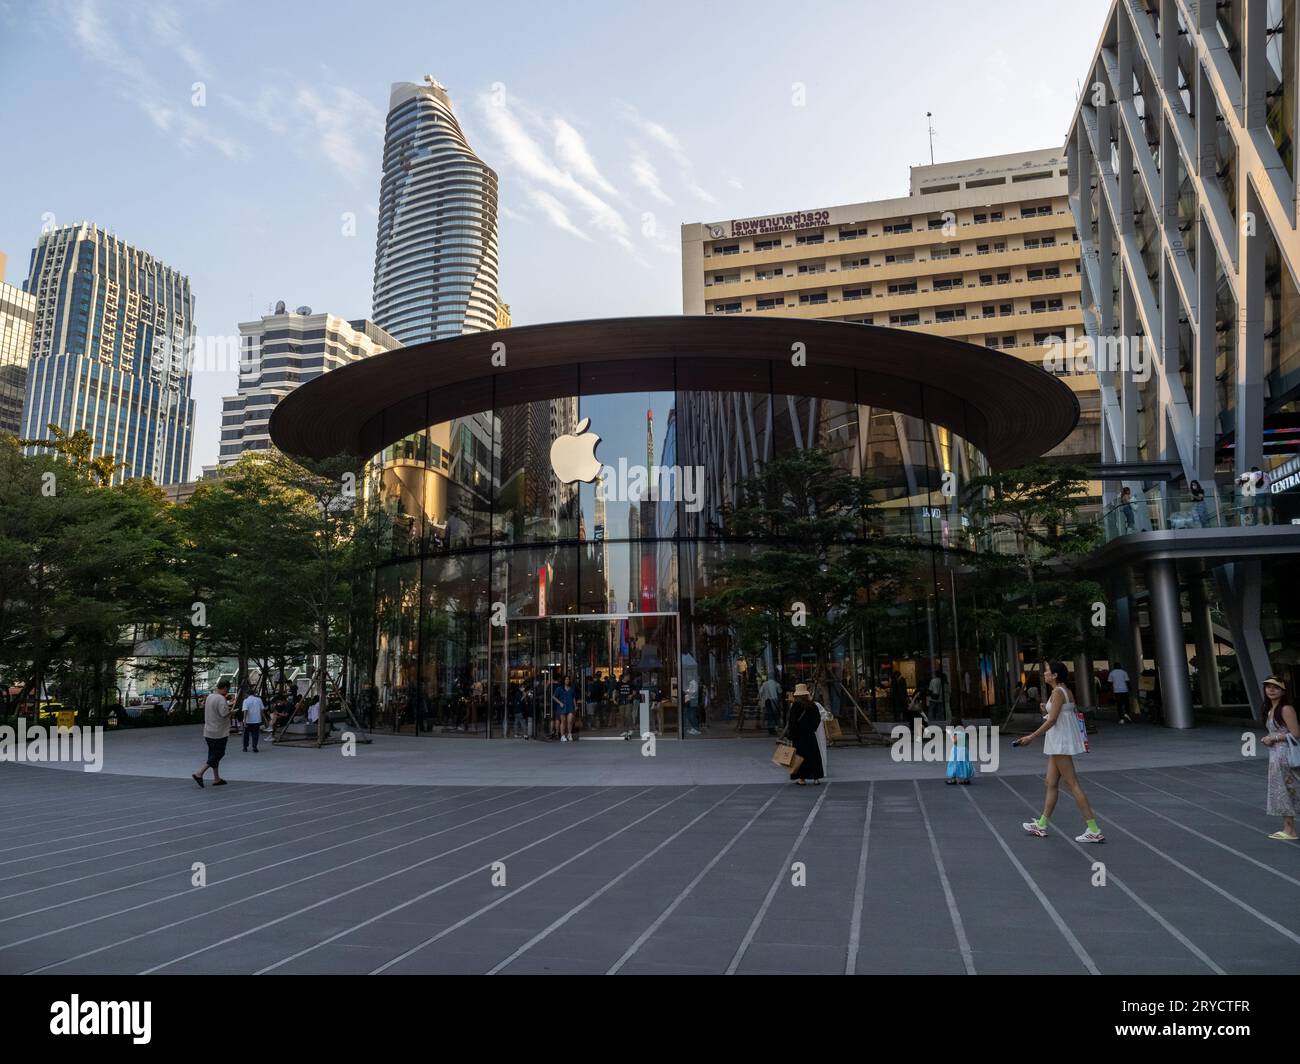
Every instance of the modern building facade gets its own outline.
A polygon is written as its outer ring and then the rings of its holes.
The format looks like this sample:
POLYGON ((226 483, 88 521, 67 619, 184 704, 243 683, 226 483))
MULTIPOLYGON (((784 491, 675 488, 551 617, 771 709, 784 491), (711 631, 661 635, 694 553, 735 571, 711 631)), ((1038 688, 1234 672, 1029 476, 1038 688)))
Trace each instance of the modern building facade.
POLYGON ((1295 0, 1222 0, 1216 4, 1166 0, 1120 0, 1110 8, 1068 135, 1070 203, 1081 245, 1083 319, 1100 382, 1108 544, 1096 561, 1111 572, 1111 657, 1145 666, 1157 677, 1169 724, 1190 726, 1195 703, 1209 709, 1248 704, 1259 714, 1261 681, 1271 673, 1294 676, 1300 617, 1291 591, 1300 581, 1300 481, 1300 235, 1296 230, 1297 12, 1295 0))
POLYGON ((22 435, 33 440, 47 437, 51 423, 69 433, 83 429, 94 438, 94 456, 111 455, 122 464, 116 480, 147 476, 159 484, 184 481, 189 472, 194 404, 191 394, 192 357, 194 353, 194 301, 189 278, 99 226, 82 223, 44 231, 32 255, 26 291, 37 300, 31 354, 25 392, 22 435))
POLYGON ((223 398, 219 464, 234 463, 244 451, 267 449, 271 446, 268 427, 271 412, 283 396, 312 378, 347 364, 399 346, 397 341, 368 319, 346 320, 327 313, 313 313, 310 307, 300 307, 290 313, 282 300, 271 314, 254 321, 240 323, 240 368, 237 394, 223 398))
POLYGON ((496 328, 499 315, 497 245, 497 174, 474 153, 458 123, 447 90, 428 76, 423 84, 399 83, 392 87, 386 126, 375 261, 372 318, 387 332, 405 345, 496 328))
MULTIPOLYGON (((912 328, 1009 353, 1041 366, 1056 341, 1082 331, 1078 246, 1069 209, 1066 159, 1059 148, 911 168, 907 197, 682 226, 683 309, 686 314, 776 316, 912 328)), ((1083 416, 1074 434, 1053 453, 1081 460, 1097 457, 1098 396, 1095 374, 1065 371, 1061 376, 1079 397, 1083 416)), ((906 464, 904 433, 890 448, 906 464)))
POLYGON ((0 433, 20 434, 22 430, 22 415, 36 312, 36 301, 34 296, 4 281, 4 256, 0 253, 0 433))
POLYGON ((358 599, 350 659, 351 693, 363 722, 376 729, 407 733, 500 736, 547 727, 554 683, 573 676, 589 731, 611 736, 650 729, 668 737, 766 735, 768 723, 756 714, 758 684, 766 674, 821 683, 824 699, 849 731, 872 716, 887 720, 894 691, 913 694, 941 675, 950 708, 973 718, 1008 694, 997 678, 1008 674, 1001 648, 979 630, 977 591, 968 579, 970 557, 979 548, 970 519, 970 481, 989 469, 1027 460, 1056 446, 1078 422, 1079 403, 1068 385, 1014 357, 924 333, 831 322, 705 316, 605 320, 512 328, 510 332, 458 337, 381 354, 318 377, 284 398, 271 417, 271 438, 282 450, 313 456, 386 453, 414 437, 422 421, 436 426, 475 415, 494 428, 485 483, 473 487, 444 476, 441 454, 410 455, 406 462, 445 492, 436 509, 406 512, 378 479, 368 486, 367 504, 393 517, 384 555, 358 599), (864 568, 857 599, 868 611, 819 662, 782 608, 722 610, 716 597, 784 543, 738 533, 726 516, 750 475, 779 456, 815 449, 850 476, 867 469, 872 419, 879 410, 920 426, 912 443, 914 471, 926 489, 918 496, 900 469, 872 474, 878 511, 834 546, 825 563, 847 565, 848 551, 894 543, 905 575, 887 586, 864 568), (538 472, 557 484, 556 495, 515 491, 504 465, 516 428, 547 406, 575 420, 538 472), (737 439, 710 436, 717 409, 739 410, 737 439), (500 339, 509 339, 509 364, 493 368, 488 355, 500 339), (794 342, 806 344, 807 366, 789 362, 794 342), (1026 412, 1014 421, 1001 416, 1006 403, 1026 412))

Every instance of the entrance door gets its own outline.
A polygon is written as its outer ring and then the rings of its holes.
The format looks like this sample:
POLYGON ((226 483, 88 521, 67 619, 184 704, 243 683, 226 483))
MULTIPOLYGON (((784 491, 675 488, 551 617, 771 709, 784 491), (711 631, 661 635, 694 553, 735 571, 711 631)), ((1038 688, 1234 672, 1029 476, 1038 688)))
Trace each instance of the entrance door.
POLYGON ((503 719, 493 723, 494 736, 551 738, 557 731, 555 691, 566 677, 573 686, 579 737, 608 739, 635 738, 643 732, 641 704, 645 695, 649 705, 647 727, 659 737, 681 737, 683 724, 679 696, 679 628, 675 612, 507 619, 499 678, 505 689, 493 703, 504 706, 503 719))

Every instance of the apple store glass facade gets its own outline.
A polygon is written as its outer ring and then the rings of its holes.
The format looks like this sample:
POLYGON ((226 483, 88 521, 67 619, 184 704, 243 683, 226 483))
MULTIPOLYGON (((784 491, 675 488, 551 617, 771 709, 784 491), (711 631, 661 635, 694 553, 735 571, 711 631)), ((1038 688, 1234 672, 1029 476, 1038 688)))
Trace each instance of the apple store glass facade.
POLYGON ((755 627, 701 609, 724 566, 731 572, 755 543, 727 537, 724 512, 742 482, 776 454, 819 447, 842 469, 873 481, 881 531, 907 542, 902 592, 842 638, 821 670, 820 698, 848 734, 879 721, 910 720, 908 705, 919 694, 930 717, 983 717, 1005 668, 975 624, 975 592, 967 571, 974 544, 962 486, 987 470, 982 454, 954 433, 924 419, 854 402, 751 391, 669 391, 570 396, 484 411, 408 436, 371 460, 366 505, 384 510, 384 543, 369 586, 358 587, 346 684, 362 723, 377 731, 434 736, 514 737, 552 733, 554 688, 566 674, 575 688, 580 734, 613 737, 650 730, 669 738, 768 736, 771 724, 761 708, 760 686, 771 676, 788 692, 813 674, 815 659, 792 638, 790 616, 755 627), (596 483, 562 483, 552 471, 552 446, 560 439, 558 462, 590 460, 590 432, 600 437, 594 453, 604 470, 596 483), (647 499, 639 478, 656 466, 682 469, 674 498, 647 499))

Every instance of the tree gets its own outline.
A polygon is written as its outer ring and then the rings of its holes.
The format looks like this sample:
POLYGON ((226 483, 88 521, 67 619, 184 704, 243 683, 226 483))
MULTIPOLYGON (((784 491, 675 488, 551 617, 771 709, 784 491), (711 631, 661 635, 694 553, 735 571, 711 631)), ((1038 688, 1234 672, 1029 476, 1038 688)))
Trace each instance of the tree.
POLYGON ((740 547, 719 565, 711 591, 699 603, 704 617, 728 621, 748 644, 770 623, 772 631, 787 630, 795 646, 814 656, 814 690, 823 682, 833 650, 851 629, 879 616, 906 569, 905 555, 882 536, 876 526, 877 508, 872 483, 838 466, 824 449, 806 449, 780 454, 739 485, 736 501, 722 508, 723 536, 740 547))
POLYGON ((973 497, 971 508, 981 548, 974 558, 980 593, 976 618, 982 629, 1032 644, 1041 676, 1049 644, 1055 653, 1065 658, 1088 646, 1082 621, 1101 597, 1101 586, 1081 573, 1078 564, 1097 542, 1099 531, 1097 524, 1078 520, 1078 503, 1086 491, 1087 473, 1082 467, 1038 462, 972 479, 968 489, 973 497))

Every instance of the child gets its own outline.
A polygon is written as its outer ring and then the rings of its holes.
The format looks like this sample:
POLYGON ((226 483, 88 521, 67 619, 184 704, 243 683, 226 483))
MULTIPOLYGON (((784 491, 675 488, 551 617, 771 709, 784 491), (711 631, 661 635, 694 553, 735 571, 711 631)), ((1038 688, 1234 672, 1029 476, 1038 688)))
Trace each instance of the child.
POLYGON ((967 733, 959 728, 948 728, 949 751, 946 784, 951 785, 958 783, 969 785, 973 777, 973 767, 967 746, 967 733))

